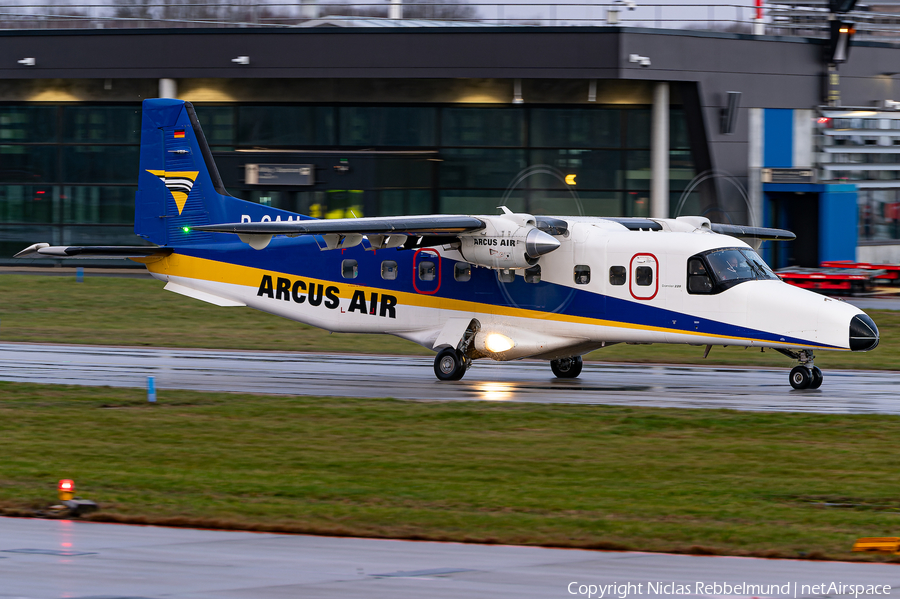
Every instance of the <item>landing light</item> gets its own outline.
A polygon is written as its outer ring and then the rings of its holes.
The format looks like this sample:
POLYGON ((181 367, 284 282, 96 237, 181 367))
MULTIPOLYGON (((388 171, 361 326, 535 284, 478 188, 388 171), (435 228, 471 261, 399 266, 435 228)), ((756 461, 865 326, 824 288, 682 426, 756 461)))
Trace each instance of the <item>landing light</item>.
POLYGON ((181 228, 184 233, 189 233, 190 231, 191 230, 189 226, 185 226, 181 228))
POLYGON ((490 333, 485 340, 485 346, 491 353, 499 353, 510 350, 514 345, 513 341, 506 336, 498 333, 490 333))

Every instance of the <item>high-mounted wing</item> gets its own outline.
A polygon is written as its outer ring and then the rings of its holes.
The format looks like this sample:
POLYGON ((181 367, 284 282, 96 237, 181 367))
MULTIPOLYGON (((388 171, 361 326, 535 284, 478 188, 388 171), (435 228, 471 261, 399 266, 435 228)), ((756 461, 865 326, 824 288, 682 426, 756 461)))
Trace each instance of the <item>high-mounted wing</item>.
POLYGON ((431 215, 429 216, 373 217, 349 219, 337 219, 236 223, 195 226, 191 229, 198 231, 229 233, 248 235, 286 235, 290 236, 311 234, 324 235, 330 234, 343 235, 425 235, 444 236, 481 230, 485 225, 482 220, 471 216, 443 215, 431 215))
POLYGON ((172 248, 164 248, 156 246, 51 246, 47 243, 37 243, 17 253, 13 258, 38 257, 44 256, 65 258, 70 257, 97 259, 95 258, 135 258, 159 255, 164 256, 172 253, 172 248))
POLYGON ((412 236, 443 243, 454 241, 456 235, 483 229, 486 225, 481 219, 470 216, 448 215, 431 215, 427 216, 378 217, 348 219, 340 219, 252 222, 194 226, 195 231, 230 233, 237 234, 241 240, 256 249, 265 249, 274 235, 285 235, 291 237, 302 235, 321 235, 325 242, 325 249, 340 249, 352 247, 359 244, 365 236, 373 248, 414 247, 408 243, 412 236))
POLYGON ((748 239, 764 241, 768 240, 777 241, 790 241, 796 239, 796 235, 790 231, 781 229, 713 223, 710 226, 713 232, 744 239, 748 239))

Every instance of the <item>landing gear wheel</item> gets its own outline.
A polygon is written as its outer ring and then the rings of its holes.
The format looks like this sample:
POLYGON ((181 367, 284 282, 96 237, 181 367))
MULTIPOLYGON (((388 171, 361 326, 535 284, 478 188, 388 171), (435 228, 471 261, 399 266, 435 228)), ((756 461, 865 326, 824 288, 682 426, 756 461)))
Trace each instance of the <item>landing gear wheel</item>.
POLYGON ((583 365, 583 361, 581 356, 570 357, 557 360, 552 360, 550 363, 551 369, 554 375, 559 378, 575 378, 579 376, 582 371, 583 365))
POLYGON ((810 388, 813 378, 810 369, 802 365, 800 365, 793 368, 790 373, 790 383, 793 388, 800 390, 810 388))
POLYGON ((464 375, 468 367, 468 359, 463 356, 454 348, 446 348, 437 354, 434 364, 434 371, 438 379, 443 381, 454 380, 460 380, 464 375))
POLYGON ((814 366, 811 370, 812 379, 809 388, 812 389, 818 389, 822 384, 824 376, 822 372, 819 368, 814 366))

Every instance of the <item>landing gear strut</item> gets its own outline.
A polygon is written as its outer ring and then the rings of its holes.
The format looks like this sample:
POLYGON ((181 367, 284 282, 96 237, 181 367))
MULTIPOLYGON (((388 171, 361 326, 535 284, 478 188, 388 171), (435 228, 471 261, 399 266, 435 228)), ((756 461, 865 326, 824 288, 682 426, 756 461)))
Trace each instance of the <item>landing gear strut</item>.
POLYGON ((448 347, 437 354, 434 364, 434 371, 438 379, 444 381, 456 381, 462 379, 466 371, 471 364, 471 360, 456 349, 448 347))
POLYGON ((559 378, 575 378, 579 376, 583 367, 582 356, 574 356, 574 357, 558 359, 550 361, 551 369, 555 376, 559 378))
POLYGON ((814 366, 814 358, 813 351, 809 350, 801 350, 796 352, 791 350, 782 349, 778 349, 779 352, 800 362, 800 364, 792 369, 789 376, 789 380, 792 387, 799 390, 806 389, 817 389, 822 385, 823 379, 823 373, 818 367, 814 366))

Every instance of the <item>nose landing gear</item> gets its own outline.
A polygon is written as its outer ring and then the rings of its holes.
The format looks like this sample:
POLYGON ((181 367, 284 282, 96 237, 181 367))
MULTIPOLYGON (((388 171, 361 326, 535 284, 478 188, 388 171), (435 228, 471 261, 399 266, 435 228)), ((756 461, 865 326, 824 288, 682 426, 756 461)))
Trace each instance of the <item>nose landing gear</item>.
POLYGON ((800 364, 792 369, 789 376, 789 380, 792 387, 799 390, 806 389, 818 389, 822 384, 824 377, 822 371, 818 367, 814 366, 814 358, 813 351, 807 350, 794 351, 785 349, 777 349, 779 352, 800 362, 800 364))

